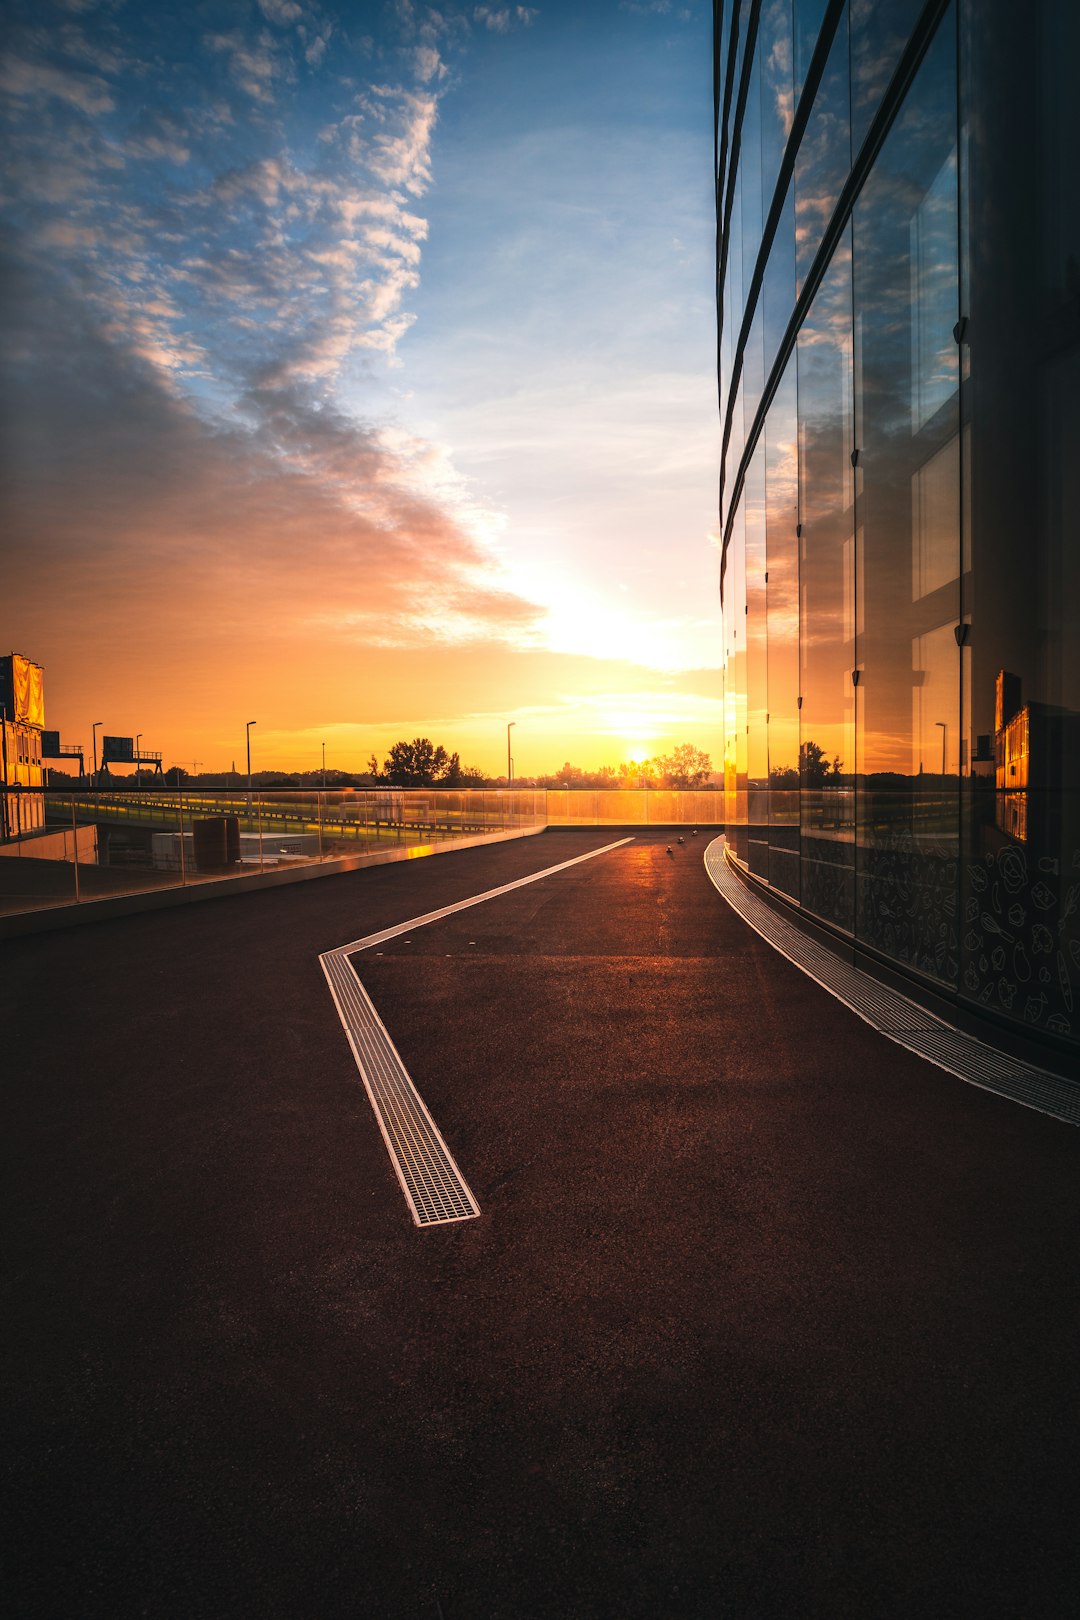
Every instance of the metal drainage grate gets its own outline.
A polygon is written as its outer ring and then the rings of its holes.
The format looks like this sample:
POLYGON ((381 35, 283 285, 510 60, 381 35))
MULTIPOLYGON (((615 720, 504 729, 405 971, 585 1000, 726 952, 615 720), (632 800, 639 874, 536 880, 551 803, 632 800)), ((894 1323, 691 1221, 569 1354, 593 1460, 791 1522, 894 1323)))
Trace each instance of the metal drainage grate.
POLYGON ((338 947, 319 958, 392 1163, 417 1226, 443 1224, 479 1217, 480 1209, 439 1132, 349 959, 353 954, 541 880, 616 849, 633 840, 628 836, 508 883, 338 947))
POLYGON ((319 958, 393 1165, 416 1224, 420 1227, 477 1218, 480 1209, 438 1130, 344 950, 336 950, 319 958))
POLYGON ((722 836, 709 843, 704 857, 707 874, 724 899, 761 937, 884 1036, 962 1080, 1063 1121, 1080 1126, 1080 1089, 1061 1077, 992 1048, 945 1022, 914 1002, 849 965, 774 910, 733 873, 725 853, 726 839, 722 836))

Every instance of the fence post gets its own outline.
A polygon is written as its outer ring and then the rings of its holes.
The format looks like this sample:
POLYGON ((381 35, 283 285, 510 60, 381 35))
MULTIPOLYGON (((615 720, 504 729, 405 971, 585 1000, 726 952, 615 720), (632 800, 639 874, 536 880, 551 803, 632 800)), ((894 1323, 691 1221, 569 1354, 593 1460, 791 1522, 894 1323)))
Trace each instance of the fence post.
POLYGON ((72 794, 71 803, 71 808, 73 843, 74 878, 75 900, 76 904, 80 903, 80 894, 78 860, 77 826, 75 798, 72 794))
POLYGON ((184 842, 183 803, 182 789, 178 780, 178 808, 179 830, 181 886, 186 886, 186 868, 184 842))

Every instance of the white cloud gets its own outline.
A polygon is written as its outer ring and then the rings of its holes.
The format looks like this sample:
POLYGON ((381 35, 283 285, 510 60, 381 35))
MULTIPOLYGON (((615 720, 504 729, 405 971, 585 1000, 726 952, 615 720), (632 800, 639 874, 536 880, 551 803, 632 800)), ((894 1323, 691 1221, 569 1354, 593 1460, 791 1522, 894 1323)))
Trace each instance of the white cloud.
POLYGON ((479 5, 474 7, 473 17, 476 22, 490 31, 504 34, 516 27, 530 27, 540 13, 538 8, 520 5, 508 6, 497 6, 479 5))
POLYGON ((209 50, 227 55, 230 75, 239 88, 256 101, 266 104, 273 102, 273 81, 288 70, 278 56, 273 39, 268 33, 262 32, 255 41, 248 41, 237 30, 226 34, 212 34, 204 36, 204 42, 209 50))
POLYGON ((52 63, 25 60, 9 54, 0 64, 0 91, 20 100, 55 98, 91 116, 112 111, 115 103, 107 85, 100 77, 67 71, 52 63))
POLYGON ((305 14, 303 8, 293 0, 258 0, 259 9, 267 20, 280 26, 286 27, 302 19, 305 14))
POLYGON ((409 90, 399 86, 377 85, 359 100, 365 122, 364 154, 368 166, 379 180, 392 187, 402 187, 412 195, 421 196, 431 182, 431 143, 437 117, 438 101, 434 93, 409 90))

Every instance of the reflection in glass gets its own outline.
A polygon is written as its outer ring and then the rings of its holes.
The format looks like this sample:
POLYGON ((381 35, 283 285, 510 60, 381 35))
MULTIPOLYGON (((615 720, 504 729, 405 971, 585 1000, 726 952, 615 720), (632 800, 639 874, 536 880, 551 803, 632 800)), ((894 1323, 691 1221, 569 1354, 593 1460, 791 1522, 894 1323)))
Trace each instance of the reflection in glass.
POLYGON ((827 0, 794 0, 794 88, 796 99, 801 93, 827 7, 827 0))
MULTIPOLYGON (((923 6, 923 0, 890 0, 884 5, 881 0, 850 0, 852 118, 852 150, 857 154, 923 6)), ((946 26, 955 31, 954 15, 946 26)), ((955 77, 950 91, 955 97, 955 77)))
POLYGON ((762 876, 768 876, 768 756, 767 721, 768 710, 766 557, 765 447, 761 439, 748 466, 744 483, 745 563, 747 668, 747 715, 748 737, 747 769, 750 870, 762 876))
POLYGON ((742 184, 742 273, 744 290, 749 289, 761 242, 764 212, 761 163, 761 58, 755 54, 751 71, 743 117, 739 161, 742 184))
POLYGON ((855 660, 853 607, 854 573, 851 264, 850 234, 844 234, 800 333, 797 346, 799 442, 800 604, 801 784, 802 904, 847 931, 853 928, 853 841, 854 699, 851 675, 855 660))
POLYGON ((765 377, 764 352, 764 305, 759 299, 744 348, 742 382, 744 430, 745 440, 749 441, 754 421, 764 389, 765 377))
POLYGON ((765 426, 768 666, 767 701, 769 809, 769 884, 798 899, 799 892, 799 611, 797 394, 796 359, 793 353, 771 404, 765 426))
POLYGON ((853 225, 856 335, 857 551, 856 745, 857 777, 856 931, 868 944, 939 979, 954 981, 958 967, 956 926, 943 902, 957 871, 960 654, 956 631, 960 616, 959 369, 955 337, 958 302, 954 17, 948 12, 854 208, 853 225))
POLYGON ((956 547, 957 498, 960 485, 959 436, 954 434, 944 446, 913 471, 911 498, 912 528, 912 600, 916 601, 955 581, 957 566, 956 547))
POLYGON ((730 635, 725 682, 734 728, 733 740, 729 745, 734 761, 734 798, 728 796, 725 807, 728 841, 733 842, 737 859, 744 865, 748 863, 747 740, 747 616, 746 612, 744 507, 741 501, 733 516, 724 580, 724 615, 725 633, 730 635))
POLYGON ((757 49, 760 66, 760 109, 762 192, 765 199, 770 200, 774 192, 782 158, 792 126, 794 108, 792 62, 792 23, 791 0, 763 0, 760 14, 757 49))
POLYGON ((795 225, 793 184, 789 184, 770 250, 763 283, 764 314, 763 325, 765 376, 769 375, 786 331, 796 299, 795 278, 795 225))
MULTIPOLYGON (((1080 9, 1072 0, 981 0, 963 7, 945 5, 906 95, 874 156, 771 405, 732 535, 724 576, 725 778, 732 849, 774 888, 894 966, 905 966, 989 1019, 1029 1031, 1075 1055, 1080 1034, 1080 363, 1080 132, 1074 104, 1080 9)), ((745 167, 755 198, 739 184, 724 291, 723 398, 733 409, 724 506, 792 310, 828 229, 851 168, 924 9, 920 0, 850 0, 841 9, 767 264, 743 374, 732 391, 734 346, 789 117, 788 80, 796 108, 827 9, 826 0, 791 0, 761 0, 745 167)))
POLYGON ((813 108, 795 163, 795 220, 797 289, 801 290, 851 166, 848 41, 848 15, 846 6, 839 22, 813 108))

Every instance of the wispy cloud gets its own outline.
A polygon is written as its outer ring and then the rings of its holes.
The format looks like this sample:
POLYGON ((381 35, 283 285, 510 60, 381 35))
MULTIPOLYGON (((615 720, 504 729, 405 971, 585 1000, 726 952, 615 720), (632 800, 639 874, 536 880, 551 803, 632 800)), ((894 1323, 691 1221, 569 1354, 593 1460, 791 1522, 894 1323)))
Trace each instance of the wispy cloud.
POLYGON ((43 571, 77 599, 94 604, 95 633, 121 635, 125 615, 150 611, 162 634, 197 624, 201 640, 227 641, 241 623, 294 642, 327 634, 391 647, 526 636, 539 610, 507 586, 497 560, 433 486, 425 490, 419 462, 438 459, 437 448, 355 421, 303 389, 252 390, 242 399, 243 423, 232 427, 209 424, 161 384, 156 357, 121 351, 87 320, 57 281, 45 288, 16 271, 8 278, 12 291, 6 391, 20 401, 19 418, 7 423, 8 450, 17 471, 6 496, 5 525, 15 562, 6 579, 13 612, 22 612, 43 571))
POLYGON ((256 101, 268 104, 273 101, 274 80, 288 75, 289 69, 286 60, 278 54, 272 35, 263 32, 253 39, 246 38, 239 30, 224 34, 208 34, 203 41, 211 52, 221 53, 226 57, 231 76, 240 89, 256 101))
POLYGON ((473 10, 473 19, 481 26, 493 32, 508 33, 515 27, 530 27, 539 15, 539 8, 520 5, 504 6, 477 5, 473 10))
POLYGON ((332 387, 353 357, 381 355, 390 362, 414 318, 405 301, 418 286, 426 222, 415 208, 432 181, 432 147, 446 72, 438 44, 448 28, 434 11, 403 17, 403 45, 387 52, 387 63, 408 74, 338 91, 316 128, 298 103, 302 76, 335 36, 334 20, 293 0, 261 0, 261 26, 194 33, 187 75, 162 60, 149 39, 125 58, 117 45, 112 60, 143 60, 142 78, 158 81, 159 95, 141 93, 130 111, 104 77, 73 71, 66 59, 82 37, 73 23, 60 31, 58 52, 39 28, 22 30, 24 53, 8 56, 0 77, 8 112, 11 183, 22 211, 21 247, 30 260, 61 254, 84 295, 120 339, 127 321, 132 348, 177 381, 211 382, 219 402, 256 381, 263 387, 300 381, 332 387), (268 119, 258 155, 252 155, 251 116, 268 119), (225 70, 196 79, 200 56, 225 70), (168 296, 145 300, 147 287, 168 296))
POLYGON ((112 111, 115 104, 106 82, 98 76, 68 70, 54 63, 26 60, 10 54, 0 64, 0 93, 22 102, 39 102, 54 99, 67 104, 88 115, 94 115, 112 111))

